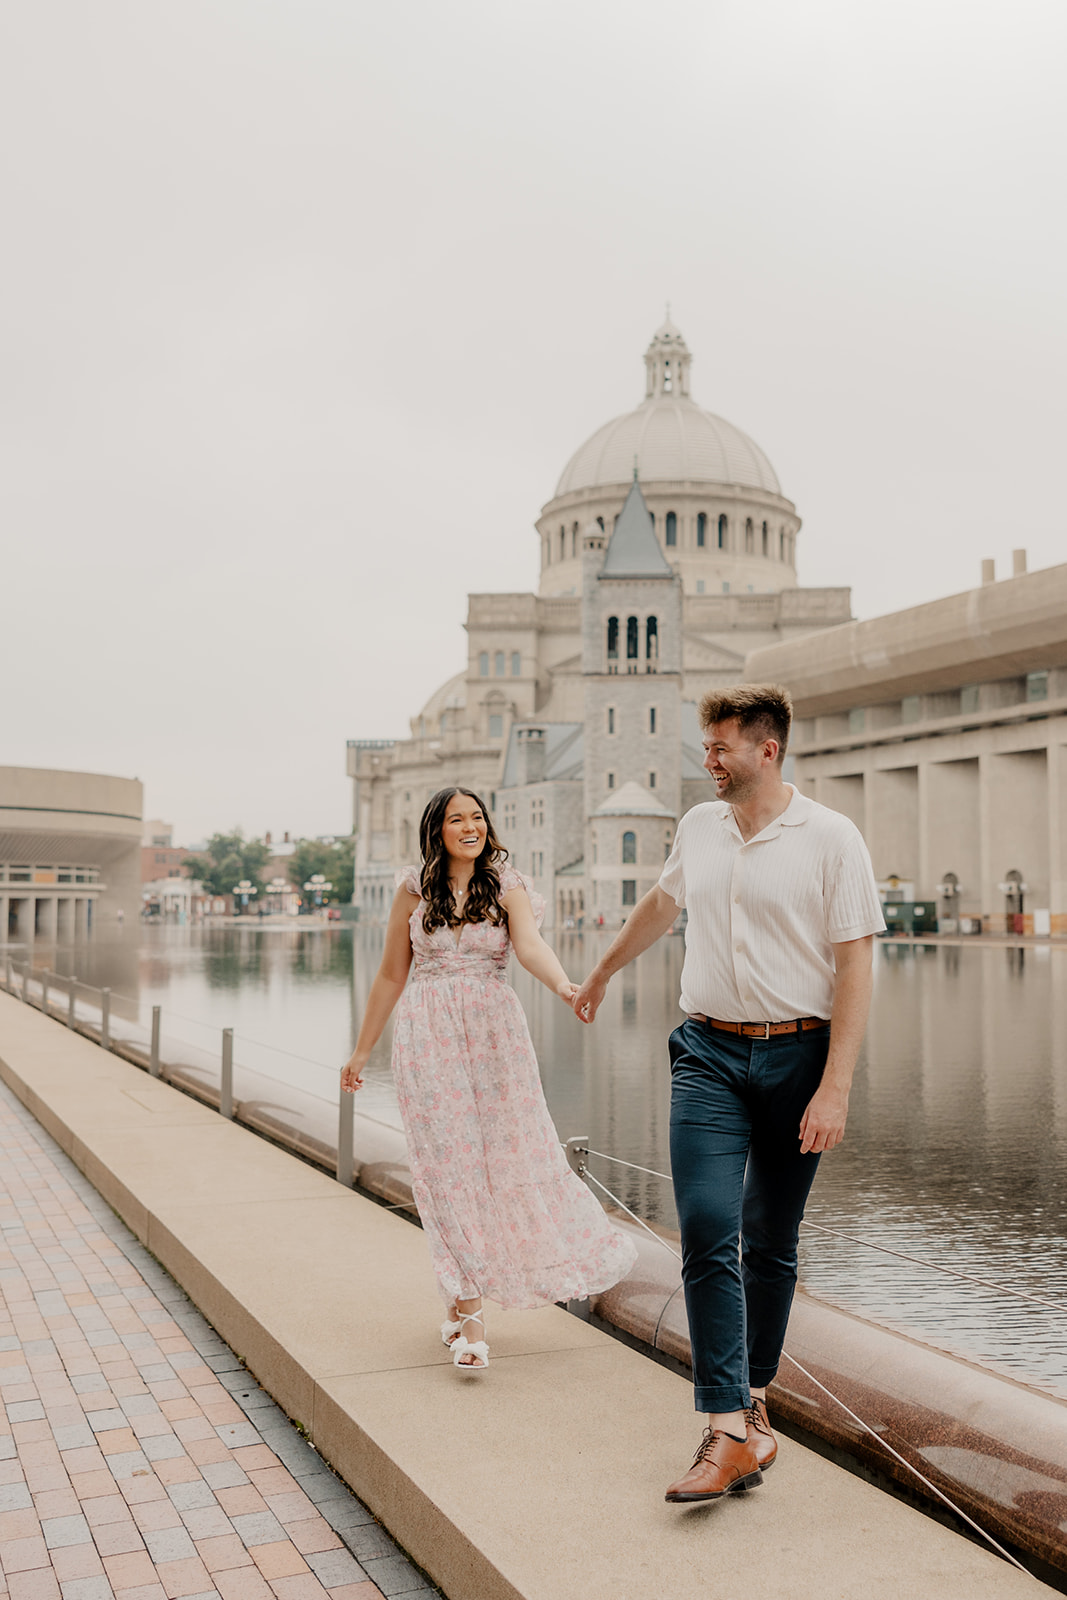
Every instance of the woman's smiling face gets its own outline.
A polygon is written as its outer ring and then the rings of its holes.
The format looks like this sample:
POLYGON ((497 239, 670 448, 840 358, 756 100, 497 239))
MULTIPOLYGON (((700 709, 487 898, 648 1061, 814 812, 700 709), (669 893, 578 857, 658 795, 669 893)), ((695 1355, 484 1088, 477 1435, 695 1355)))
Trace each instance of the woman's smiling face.
POLYGON ((457 864, 473 864, 480 855, 485 845, 487 834, 487 827, 485 815, 475 799, 457 792, 452 796, 447 805, 441 831, 443 845, 450 859, 457 864))

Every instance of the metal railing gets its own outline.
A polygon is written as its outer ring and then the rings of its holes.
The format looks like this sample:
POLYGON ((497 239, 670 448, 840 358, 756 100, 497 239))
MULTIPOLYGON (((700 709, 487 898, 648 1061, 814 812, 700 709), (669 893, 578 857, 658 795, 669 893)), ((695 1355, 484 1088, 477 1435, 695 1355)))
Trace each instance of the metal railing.
MULTIPOLYGON (((146 1039, 118 1039, 115 1034, 113 1000, 135 1007, 139 1022, 141 1006, 135 999, 79 980, 75 975, 63 976, 46 968, 35 971, 32 961, 15 961, 9 953, 4 956, 2 987, 5 992, 89 1038, 108 1052, 120 1045, 146 1059, 133 1062, 145 1066, 152 1077, 166 1078, 162 1056, 163 1007, 153 1004, 146 1039), (66 991, 66 1005, 57 1013, 52 993, 66 991), (95 1015, 91 1019, 79 1012, 79 1001, 87 1003, 95 1015), (37 985, 36 998, 31 992, 31 982, 37 985)), ((337 1137, 336 1180, 347 1188, 354 1188, 354 1097, 340 1090, 337 1111, 337 1137)), ((240 1108, 234 1092, 234 1028, 222 1027, 218 1055, 218 1112, 230 1121, 235 1119, 240 1108)), ((250 1038, 247 1042, 333 1071, 325 1064, 250 1038)), ((198 1027, 211 1028, 199 1019, 173 1015, 198 1027)))

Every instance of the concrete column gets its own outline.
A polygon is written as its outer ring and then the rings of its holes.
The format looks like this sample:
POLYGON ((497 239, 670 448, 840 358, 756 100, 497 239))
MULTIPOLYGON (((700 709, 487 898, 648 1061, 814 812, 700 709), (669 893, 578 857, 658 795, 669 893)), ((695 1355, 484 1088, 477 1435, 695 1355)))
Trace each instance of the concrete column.
POLYGON ((1067 932, 1067 744, 1051 743, 1048 750, 1049 878, 1049 906, 1051 917, 1051 932, 1063 934, 1067 932))
POLYGON ((74 935, 74 901, 72 897, 67 896, 57 900, 57 936, 59 940, 65 942, 71 940, 74 935))
POLYGON ((918 781, 916 766, 875 771, 868 774, 867 793, 867 840, 876 877, 882 879, 894 874, 905 881, 916 881, 919 869, 918 781))
POLYGON ((74 902, 75 908, 75 936, 85 936, 88 931, 88 899, 84 897, 77 897, 74 902))
POLYGON ((35 933, 34 924, 35 900, 32 894, 24 894, 16 903, 18 909, 17 916, 17 935, 20 942, 29 944, 33 943, 35 933))
POLYGON ((9 906, 9 896, 5 893, 0 895, 0 944, 6 943, 8 936, 9 906))
POLYGON ((57 938, 57 924, 58 904, 56 896, 41 897, 40 908, 40 936, 48 942, 55 943, 57 938))
POLYGON ((960 915, 974 916, 991 909, 989 903, 983 901, 980 850, 980 772, 978 759, 927 761, 920 769, 920 836, 922 852, 920 867, 922 894, 931 896, 946 872, 955 872, 962 888, 958 911, 960 915))

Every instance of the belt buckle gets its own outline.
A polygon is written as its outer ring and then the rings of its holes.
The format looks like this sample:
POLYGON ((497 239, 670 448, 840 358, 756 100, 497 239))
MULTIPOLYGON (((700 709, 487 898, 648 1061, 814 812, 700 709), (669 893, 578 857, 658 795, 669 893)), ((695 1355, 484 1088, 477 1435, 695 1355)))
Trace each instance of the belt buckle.
POLYGON ((763 1025, 764 1031, 762 1037, 765 1039, 769 1039, 770 1035, 770 1023, 765 1021, 763 1025))

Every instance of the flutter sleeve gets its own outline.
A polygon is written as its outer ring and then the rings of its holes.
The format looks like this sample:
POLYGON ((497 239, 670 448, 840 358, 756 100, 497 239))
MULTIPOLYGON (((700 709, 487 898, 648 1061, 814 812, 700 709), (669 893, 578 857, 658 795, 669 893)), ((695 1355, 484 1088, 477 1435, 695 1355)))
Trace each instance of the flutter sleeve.
POLYGON ((395 889, 405 888, 414 895, 421 897, 420 868, 413 866, 405 866, 397 870, 395 874, 395 889))
POLYGON ((536 925, 540 930, 546 911, 546 903, 543 896, 536 890, 531 879, 509 864, 505 864, 500 873, 501 895, 506 894, 519 886, 526 890, 531 903, 536 925))

